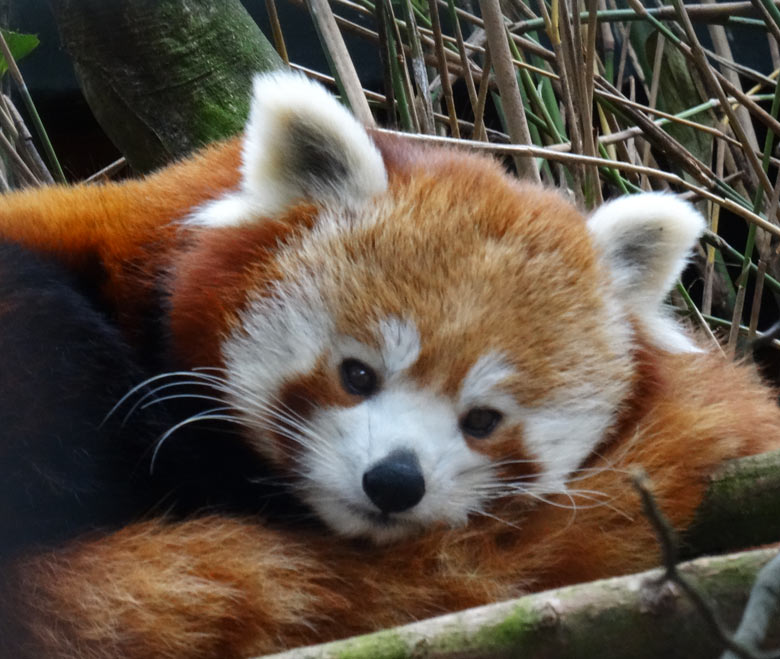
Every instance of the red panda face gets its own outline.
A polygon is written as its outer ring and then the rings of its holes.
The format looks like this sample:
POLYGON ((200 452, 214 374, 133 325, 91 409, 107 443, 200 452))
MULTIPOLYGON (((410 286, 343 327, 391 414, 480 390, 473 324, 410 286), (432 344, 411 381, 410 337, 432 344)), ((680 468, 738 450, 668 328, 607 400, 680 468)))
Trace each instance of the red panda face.
MULTIPOLYGON (((664 348, 693 349, 658 309, 662 295, 641 285, 650 275, 670 286, 664 268, 677 274, 690 241, 679 249, 670 265, 668 248, 640 250, 643 261, 632 262, 631 244, 645 242, 659 221, 669 223, 669 212, 641 214, 616 228, 608 206, 587 225, 583 217, 556 193, 514 181, 490 160, 453 151, 416 149, 377 138, 378 149, 358 125, 320 89, 292 75, 259 79, 253 116, 261 112, 258 97, 299 105, 275 113, 267 108, 264 126, 276 126, 272 142, 284 145, 284 153, 253 129, 248 130, 243 189, 199 212, 190 224, 223 231, 267 218, 293 226, 300 202, 317 206, 315 221, 285 235, 253 280, 220 348, 227 375, 228 401, 248 428, 247 438, 258 451, 297 478, 297 493, 338 533, 386 542, 438 524, 464 524, 470 514, 486 512, 495 497, 516 496, 525 504, 548 493, 566 491, 568 479, 608 435, 631 388, 634 373, 632 327, 644 321, 664 348), (311 173, 275 164, 282 156, 305 164, 300 148, 316 153, 320 161, 311 173), (632 308, 633 298, 656 297, 650 313, 632 308), (327 112, 344 113, 337 123, 327 112)), ((700 226, 686 205, 674 201, 673 213, 691 214, 694 237, 700 226)))
POLYGON ((300 477, 300 495, 338 532, 386 541, 436 523, 461 524, 494 497, 509 491, 540 495, 563 488, 568 477, 606 433, 631 382, 630 329, 616 302, 603 296, 606 275, 594 257, 583 218, 555 194, 513 184, 491 162, 460 156, 455 167, 452 154, 422 153, 422 166, 410 171, 390 171, 389 191, 358 207, 322 209, 316 225, 279 247, 275 259, 281 277, 262 284, 243 312, 238 327, 223 347, 228 374, 237 390, 253 394, 230 401, 257 430, 251 436, 259 451, 300 477))

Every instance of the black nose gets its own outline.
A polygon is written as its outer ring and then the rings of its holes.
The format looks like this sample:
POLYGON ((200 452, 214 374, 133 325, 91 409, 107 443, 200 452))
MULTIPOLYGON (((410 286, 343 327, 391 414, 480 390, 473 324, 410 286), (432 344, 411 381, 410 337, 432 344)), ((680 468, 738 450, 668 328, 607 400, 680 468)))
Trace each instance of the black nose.
POLYGON ((425 492, 425 483, 418 459, 412 451, 406 450, 398 450, 391 453, 368 469, 364 474, 362 483, 364 491, 375 505, 384 513, 400 512, 412 508, 421 500, 425 492))

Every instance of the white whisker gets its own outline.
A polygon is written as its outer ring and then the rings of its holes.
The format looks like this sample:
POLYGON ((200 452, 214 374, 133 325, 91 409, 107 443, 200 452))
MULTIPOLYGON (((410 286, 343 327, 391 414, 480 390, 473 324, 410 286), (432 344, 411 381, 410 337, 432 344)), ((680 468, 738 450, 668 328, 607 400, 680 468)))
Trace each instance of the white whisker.
POLYGON ((191 374, 186 371, 176 371, 174 372, 167 372, 153 376, 139 383, 132 388, 123 396, 119 400, 108 412, 101 422, 101 426, 106 423, 109 418, 132 396, 150 384, 157 381, 167 378, 191 374))
POLYGON ((153 474, 155 464, 157 456, 162 445, 172 434, 181 428, 201 420, 225 420, 237 423, 242 423, 242 421, 230 415, 217 415, 216 412, 232 411, 230 407, 223 406, 207 410, 194 415, 176 424, 164 433, 157 442, 153 451, 150 464, 150 474, 153 474))

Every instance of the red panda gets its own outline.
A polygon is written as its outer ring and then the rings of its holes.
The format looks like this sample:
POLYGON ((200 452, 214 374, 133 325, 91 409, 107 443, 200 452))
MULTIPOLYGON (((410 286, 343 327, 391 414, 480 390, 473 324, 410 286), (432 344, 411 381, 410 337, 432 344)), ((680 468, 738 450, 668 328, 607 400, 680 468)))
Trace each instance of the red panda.
POLYGON ((200 418, 221 418, 239 429, 243 445, 269 463, 326 528, 218 513, 171 522, 162 515, 26 556, 3 567, 0 600, 8 655, 61 657, 245 657, 380 628, 542 589, 637 570, 657 562, 656 543, 625 474, 635 464, 649 472, 657 500, 676 528, 685 530, 701 500, 707 474, 726 459, 779 447, 780 411, 753 371, 705 350, 664 310, 663 301, 705 223, 692 206, 669 195, 645 194, 607 203, 587 219, 558 193, 508 176, 493 160, 460 151, 419 147, 394 137, 367 131, 319 86, 287 73, 258 77, 244 140, 222 144, 138 182, 43 189, 6 196, 0 206, 0 237, 52 257, 77 276, 97 266, 103 278, 96 299, 134 347, 150 336, 149 317, 167 322, 165 364, 175 375, 152 382, 155 396, 177 395, 178 377, 199 384, 210 408, 171 427, 150 450, 152 460, 164 455, 178 428, 200 418))

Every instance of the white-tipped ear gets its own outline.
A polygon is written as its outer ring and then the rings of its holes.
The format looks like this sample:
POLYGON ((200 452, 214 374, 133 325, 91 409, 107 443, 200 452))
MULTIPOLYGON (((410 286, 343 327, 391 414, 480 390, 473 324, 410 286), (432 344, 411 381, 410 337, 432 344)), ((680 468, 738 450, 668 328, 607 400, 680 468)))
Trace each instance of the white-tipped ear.
POLYGON ((659 347, 675 352, 698 350, 672 319, 664 313, 663 301, 685 267, 688 255, 706 225, 703 217, 692 205, 671 195, 660 193, 645 193, 623 197, 605 204, 589 218, 588 227, 595 243, 610 269, 617 292, 627 309, 644 322, 646 331, 659 347))
POLYGON ((386 189, 387 177, 382 158, 363 127, 348 110, 320 85, 300 75, 288 73, 275 73, 255 77, 252 104, 244 142, 243 157, 243 187, 274 215, 298 200, 346 204, 366 200, 386 189))
POLYGON ((335 98, 320 85, 296 73, 276 72, 256 76, 253 83, 253 98, 243 141, 241 190, 203 207, 189 220, 193 223, 210 226, 225 226, 238 224, 262 217, 276 217, 296 203, 304 201, 320 205, 352 206, 383 192, 387 186, 387 175, 381 155, 364 128, 335 98))

